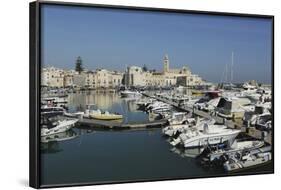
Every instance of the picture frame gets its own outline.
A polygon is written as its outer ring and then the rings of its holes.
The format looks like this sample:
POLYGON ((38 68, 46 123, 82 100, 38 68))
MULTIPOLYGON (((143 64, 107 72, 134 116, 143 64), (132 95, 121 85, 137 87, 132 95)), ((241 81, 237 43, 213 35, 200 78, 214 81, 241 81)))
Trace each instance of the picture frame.
MULTIPOLYGON (((31 188, 37 188, 61 187, 106 184, 140 182, 169 180, 203 178, 250 175, 261 174, 270 174, 274 173, 274 15, 245 14, 237 13, 214 12, 189 10, 156 8, 108 5, 80 3, 72 3, 48 1, 37 1, 30 3, 30 52, 30 84, 30 117, 29 140, 30 144, 29 157, 29 179, 31 188), (120 179, 112 177, 112 180, 96 180, 98 181, 85 180, 69 182, 71 178, 64 180, 68 182, 50 183, 42 183, 45 169, 42 168, 42 149, 41 145, 42 141, 41 119, 42 113, 42 80, 42 71, 44 64, 42 64, 42 53, 43 45, 47 42, 42 40, 42 35, 44 23, 43 13, 42 9, 47 6, 58 8, 73 9, 78 8, 82 10, 86 9, 93 12, 99 10, 105 11, 105 16, 108 12, 120 12, 121 14, 128 11, 134 16, 134 13, 143 14, 151 14, 171 16, 185 16, 192 15, 200 17, 217 17, 221 18, 225 17, 238 19, 254 19, 259 23, 259 19, 264 20, 269 22, 267 30, 270 34, 270 38, 262 48, 267 47, 271 48, 266 55, 270 63, 267 67, 270 72, 269 80, 271 92, 270 96, 270 127, 270 132, 262 133, 258 134, 264 138, 270 136, 270 165, 268 169, 254 170, 248 172, 228 173, 210 173, 194 175, 179 175, 179 177, 164 176, 158 177, 153 177, 120 179)), ((177 88, 181 87, 180 78, 185 75, 180 75, 176 80, 170 79, 167 84, 174 83, 177 88)), ((165 67, 169 70, 169 57, 164 55, 164 65, 163 72, 165 72, 165 67), (165 60, 167 63, 165 66, 165 60)), ((123 75, 126 86, 139 86, 132 84, 137 80, 135 79, 133 83, 129 78, 126 85, 126 71, 123 75)), ((222 119, 224 125, 228 125, 228 119, 222 119)), ((191 82, 190 80, 182 86, 189 86, 191 82)), ((245 128, 247 133, 251 130, 246 127, 245 128)), ((162 86, 156 82, 154 86, 162 86)), ((163 100, 166 95, 158 98, 163 100)), ((172 106, 180 106, 180 103, 178 103, 172 106)), ((178 72, 185 72, 184 68, 178 72)), ((121 127, 128 126, 122 123, 121 127)), ((106 24, 112 24, 112 20, 106 24)), ((163 87, 167 85, 165 80, 163 87)), ((235 123, 233 128, 237 129, 235 123)), ((119 67, 126 67, 124 64, 119 67)), ((111 129, 117 126, 110 126, 111 129)), ((232 70, 229 74, 233 75, 232 70)), ((148 86, 147 83, 143 86, 148 86)), ((168 107, 169 111, 172 108, 168 107)), ((161 139, 162 143, 165 140, 161 139)), ((226 73, 228 72, 226 66, 226 73)), ((128 74, 128 77, 132 76, 128 74)), ((234 76, 225 78, 231 78, 234 76)), ((150 71, 156 73, 155 71, 150 71)), ((99 87, 103 89, 104 87, 99 87)), ((148 124, 153 125, 153 123, 148 124)), ((233 60, 233 52, 232 57, 233 60)))

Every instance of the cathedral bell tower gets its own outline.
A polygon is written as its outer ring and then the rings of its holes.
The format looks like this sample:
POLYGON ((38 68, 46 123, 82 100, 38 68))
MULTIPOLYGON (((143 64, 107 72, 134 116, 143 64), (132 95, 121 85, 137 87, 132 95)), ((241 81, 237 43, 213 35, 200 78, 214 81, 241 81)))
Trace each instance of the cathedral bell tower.
POLYGON ((169 59, 167 53, 164 57, 163 62, 164 69, 163 67, 164 74, 166 72, 169 72, 169 59))

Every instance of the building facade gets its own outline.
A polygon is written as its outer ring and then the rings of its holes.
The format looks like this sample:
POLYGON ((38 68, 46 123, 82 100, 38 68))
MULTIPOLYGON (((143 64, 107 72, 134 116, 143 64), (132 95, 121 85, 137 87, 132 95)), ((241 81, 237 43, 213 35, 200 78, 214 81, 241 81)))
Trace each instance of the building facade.
POLYGON ((122 85, 123 73, 115 71, 111 71, 104 69, 98 69, 94 71, 84 71, 79 73, 73 70, 63 70, 52 67, 48 67, 50 68, 44 68, 43 67, 41 77, 42 75, 41 86, 50 87, 56 87, 60 88, 65 87, 90 88, 90 89, 99 88, 115 88, 122 85))
POLYGON ((175 85, 190 86, 201 85, 205 82, 198 75, 192 74, 189 68, 185 66, 180 69, 171 69, 170 66, 170 62, 168 56, 169 55, 165 55, 163 61, 163 71, 159 72, 153 71, 145 71, 140 67, 136 66, 132 66, 127 68, 125 74, 125 84, 128 86, 159 86, 163 87, 168 86, 177 86, 175 85))
POLYGON ((44 68, 42 69, 41 78, 41 84, 42 86, 55 87, 64 87, 64 72, 63 70, 52 67, 47 67, 49 68, 44 68))

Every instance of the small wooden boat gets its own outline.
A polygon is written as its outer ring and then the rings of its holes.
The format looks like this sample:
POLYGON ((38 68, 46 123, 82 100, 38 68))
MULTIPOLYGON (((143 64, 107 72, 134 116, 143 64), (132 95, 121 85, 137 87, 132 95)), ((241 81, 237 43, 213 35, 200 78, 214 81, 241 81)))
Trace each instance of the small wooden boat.
POLYGON ((90 112, 90 118, 101 120, 118 120, 123 119, 123 115, 115 113, 109 113, 108 111, 104 112, 102 112, 99 110, 95 111, 94 110, 91 114, 90 112))

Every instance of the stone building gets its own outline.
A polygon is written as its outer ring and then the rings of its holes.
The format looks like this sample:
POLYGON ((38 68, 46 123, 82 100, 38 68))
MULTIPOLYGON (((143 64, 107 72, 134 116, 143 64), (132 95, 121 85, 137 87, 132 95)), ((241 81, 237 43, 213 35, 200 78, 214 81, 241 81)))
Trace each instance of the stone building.
POLYGON ((180 69, 171 69, 170 66, 170 62, 168 56, 169 55, 165 55, 163 61, 163 71, 159 72, 154 71, 143 71, 142 67, 132 66, 127 68, 125 74, 125 84, 128 86, 159 86, 163 87, 168 86, 173 86, 177 85, 190 86, 198 85, 203 83, 202 78, 197 75, 192 74, 189 68, 185 66, 180 69))
POLYGON ((64 87, 64 72, 63 70, 52 67, 47 67, 49 68, 43 68, 41 74, 41 84, 42 86, 55 87, 64 87))

